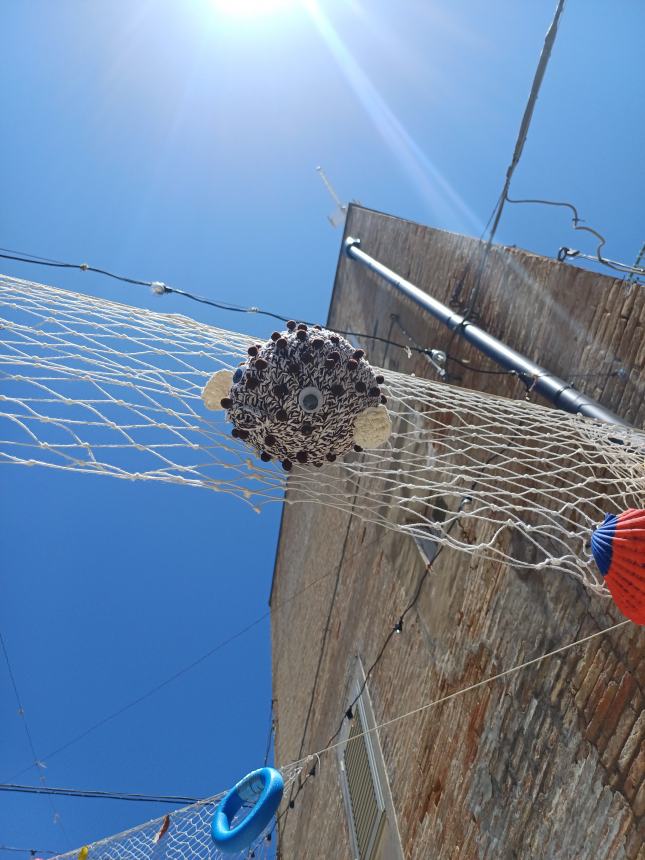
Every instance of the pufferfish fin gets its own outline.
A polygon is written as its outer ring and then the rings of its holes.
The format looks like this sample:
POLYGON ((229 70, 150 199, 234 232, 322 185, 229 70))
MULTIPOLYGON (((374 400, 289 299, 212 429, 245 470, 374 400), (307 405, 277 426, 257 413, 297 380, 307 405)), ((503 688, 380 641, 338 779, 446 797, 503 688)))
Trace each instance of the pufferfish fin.
POLYGON ((385 405, 380 405, 376 407, 368 407, 356 417, 354 424, 354 442, 362 448, 368 449, 378 447, 387 441, 392 431, 392 423, 385 405))
POLYGON ((213 374, 205 386, 202 392, 202 399, 207 409, 212 410, 218 410, 222 409, 221 400, 229 394, 233 381, 233 375, 231 371, 226 369, 222 369, 213 374))

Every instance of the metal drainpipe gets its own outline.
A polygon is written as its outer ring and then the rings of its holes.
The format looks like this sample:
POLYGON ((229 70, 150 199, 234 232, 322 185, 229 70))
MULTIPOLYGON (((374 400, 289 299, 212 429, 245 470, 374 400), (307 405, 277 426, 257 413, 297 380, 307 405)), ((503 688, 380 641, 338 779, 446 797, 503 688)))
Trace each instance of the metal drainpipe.
POLYGON ((541 367, 435 299, 360 249, 360 240, 352 237, 347 237, 344 244, 346 255, 373 271, 414 302, 461 337, 472 344, 502 367, 516 372, 527 381, 534 380, 533 389, 544 396, 560 409, 624 427, 630 426, 623 420, 592 399, 579 392, 570 384, 541 367))

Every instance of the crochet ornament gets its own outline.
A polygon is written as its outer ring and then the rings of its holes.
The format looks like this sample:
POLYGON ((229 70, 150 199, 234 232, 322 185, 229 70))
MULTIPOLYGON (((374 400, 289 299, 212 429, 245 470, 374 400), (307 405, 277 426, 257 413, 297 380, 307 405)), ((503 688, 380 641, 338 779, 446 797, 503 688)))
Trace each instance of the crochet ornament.
POLYGON ((618 515, 607 514, 602 524, 596 527, 591 538, 591 547, 594 558, 608 588, 616 604, 622 613, 637 624, 645 625, 645 509, 629 509, 618 515))
POLYGON ((387 441, 391 432, 391 423, 380 386, 385 380, 376 374, 364 357, 364 351, 355 348, 344 338, 319 326, 312 327, 290 321, 285 332, 274 332, 267 343, 251 346, 248 350, 249 358, 234 372, 220 370, 211 377, 201 394, 206 407, 211 410, 224 409, 228 420, 234 424, 232 435, 252 446, 265 463, 278 458, 287 472, 296 464, 310 464, 319 467, 353 450, 376 447, 387 441))

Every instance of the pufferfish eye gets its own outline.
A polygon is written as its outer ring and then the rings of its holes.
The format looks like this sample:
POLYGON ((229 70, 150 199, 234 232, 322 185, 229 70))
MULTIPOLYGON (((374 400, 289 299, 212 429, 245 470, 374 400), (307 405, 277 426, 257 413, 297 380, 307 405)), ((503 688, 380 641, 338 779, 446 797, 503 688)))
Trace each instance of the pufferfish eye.
POLYGON ((233 376, 232 380, 234 384, 239 383, 243 376, 244 372, 242 368, 237 368, 233 375, 233 376))
POLYGON ((314 387, 306 387, 299 393, 298 401, 300 406, 303 411, 310 414, 319 411, 323 404, 323 397, 320 391, 314 387))

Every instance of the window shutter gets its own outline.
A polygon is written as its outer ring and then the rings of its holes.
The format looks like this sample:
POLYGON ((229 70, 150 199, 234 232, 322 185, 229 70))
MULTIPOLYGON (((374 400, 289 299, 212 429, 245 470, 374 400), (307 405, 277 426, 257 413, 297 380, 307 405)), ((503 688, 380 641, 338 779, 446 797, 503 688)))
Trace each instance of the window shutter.
POLYGON ((344 753, 343 760, 349 798, 352 828, 358 854, 358 860, 368 860, 372 857, 383 822, 384 814, 384 803, 374 762, 370 739, 368 735, 363 735, 365 728, 365 714, 359 702, 355 708, 353 720, 344 753))

